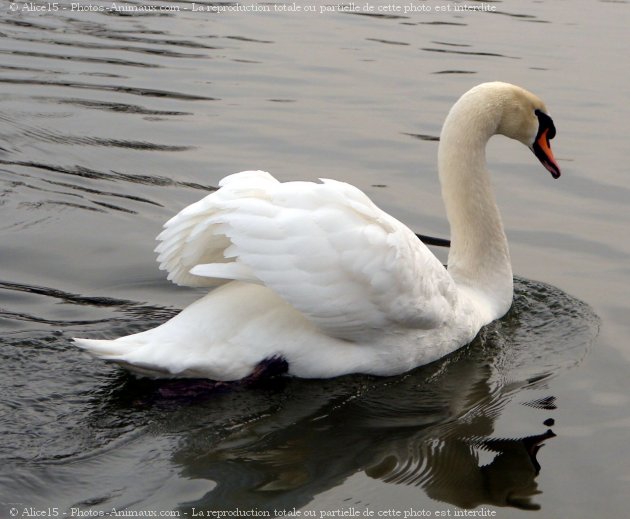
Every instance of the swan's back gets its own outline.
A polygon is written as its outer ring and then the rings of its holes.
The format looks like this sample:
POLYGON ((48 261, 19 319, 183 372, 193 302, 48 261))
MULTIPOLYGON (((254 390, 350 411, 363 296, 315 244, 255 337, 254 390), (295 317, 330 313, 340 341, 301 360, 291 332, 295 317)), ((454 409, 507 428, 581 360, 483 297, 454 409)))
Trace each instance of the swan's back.
POLYGON ((240 172, 223 180, 219 190, 185 209, 167 223, 159 238, 161 242, 157 249, 160 265, 175 283, 196 286, 210 286, 234 280, 265 285, 303 314, 327 335, 354 341, 369 340, 375 332, 391 326, 430 329, 441 325, 448 316, 456 297, 452 281, 441 264, 422 242, 405 226, 376 207, 367 196, 355 187, 336 181, 280 183, 266 172, 240 172))

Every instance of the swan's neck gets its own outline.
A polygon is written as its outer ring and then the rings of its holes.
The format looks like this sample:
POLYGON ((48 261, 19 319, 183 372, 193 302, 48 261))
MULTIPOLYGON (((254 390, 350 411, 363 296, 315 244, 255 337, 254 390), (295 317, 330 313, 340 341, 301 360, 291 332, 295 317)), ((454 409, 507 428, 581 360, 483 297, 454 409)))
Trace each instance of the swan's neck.
POLYGON ((485 149, 489 138, 496 133, 501 115, 491 103, 484 103, 475 96, 464 96, 452 108, 446 120, 441 134, 438 158, 442 193, 451 230, 451 246, 448 259, 448 270, 459 287, 474 298, 475 306, 484 313, 483 320, 491 321, 505 314, 511 305, 513 294, 513 281, 508 246, 500 214, 494 196, 486 166, 485 149))

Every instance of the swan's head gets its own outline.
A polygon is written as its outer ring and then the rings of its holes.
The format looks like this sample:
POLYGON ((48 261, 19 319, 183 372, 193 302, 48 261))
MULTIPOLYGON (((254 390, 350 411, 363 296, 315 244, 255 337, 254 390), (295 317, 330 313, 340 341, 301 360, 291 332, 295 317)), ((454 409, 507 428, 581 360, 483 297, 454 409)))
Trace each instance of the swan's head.
POLYGON ((556 131, 554 124, 543 101, 530 92, 517 86, 505 83, 489 83, 495 90, 502 107, 501 118, 496 132, 521 142, 530 148, 543 165, 551 174, 554 178, 558 178, 561 173, 550 146, 550 140, 555 137, 556 131))

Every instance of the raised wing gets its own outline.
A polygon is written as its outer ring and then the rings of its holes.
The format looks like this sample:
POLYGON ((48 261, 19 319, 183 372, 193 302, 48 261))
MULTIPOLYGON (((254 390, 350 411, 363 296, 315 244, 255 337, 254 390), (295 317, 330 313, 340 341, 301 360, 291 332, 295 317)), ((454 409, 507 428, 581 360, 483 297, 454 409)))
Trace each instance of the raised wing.
POLYGON ((178 284, 193 286, 210 286, 233 280, 264 284, 301 312, 325 333, 350 340, 359 340, 395 323, 401 326, 428 329, 440 325, 451 312, 455 299, 454 283, 442 265, 422 242, 404 225, 375 206, 364 193, 351 185, 324 179, 321 184, 306 182, 280 183, 266 172, 243 172, 224 178, 220 189, 182 211, 168 222, 158 238, 161 242, 157 249, 160 267, 170 272, 168 278, 178 284))

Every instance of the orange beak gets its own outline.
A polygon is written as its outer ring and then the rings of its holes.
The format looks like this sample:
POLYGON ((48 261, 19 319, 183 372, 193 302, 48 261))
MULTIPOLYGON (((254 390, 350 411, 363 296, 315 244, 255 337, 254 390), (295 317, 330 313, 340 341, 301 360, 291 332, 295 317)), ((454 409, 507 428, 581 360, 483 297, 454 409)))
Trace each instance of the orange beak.
POLYGON ((536 141, 533 147, 534 152, 546 169, 552 174, 553 178, 556 178, 560 177, 561 171, 556 161, 550 146, 549 140, 547 136, 549 130, 545 129, 536 140, 536 141))

